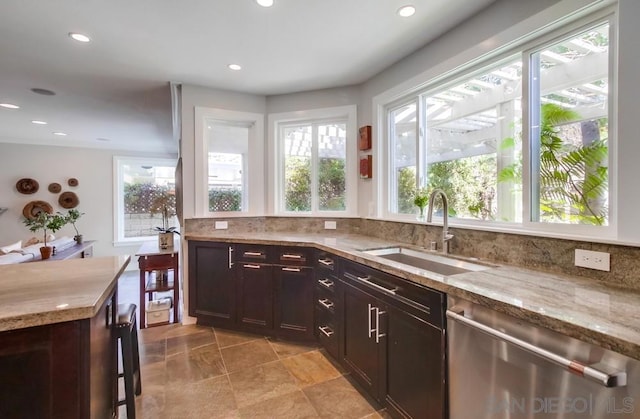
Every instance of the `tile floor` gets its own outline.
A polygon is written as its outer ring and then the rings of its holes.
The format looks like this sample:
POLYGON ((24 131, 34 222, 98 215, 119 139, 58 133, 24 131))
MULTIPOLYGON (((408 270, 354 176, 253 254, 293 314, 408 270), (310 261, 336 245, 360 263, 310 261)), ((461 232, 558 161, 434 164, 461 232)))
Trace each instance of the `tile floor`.
MULTIPOLYGON (((383 418, 389 416, 376 403, 363 397, 355 388, 348 374, 338 366, 317 346, 283 342, 261 336, 228 331, 222 329, 192 325, 171 325, 144 329, 139 332, 142 376, 142 395, 136 399, 137 418, 292 418, 383 418)), ((119 281, 119 302, 138 302, 138 273, 125 273, 119 281)), ((120 418, 126 418, 126 409, 120 406, 120 418)))

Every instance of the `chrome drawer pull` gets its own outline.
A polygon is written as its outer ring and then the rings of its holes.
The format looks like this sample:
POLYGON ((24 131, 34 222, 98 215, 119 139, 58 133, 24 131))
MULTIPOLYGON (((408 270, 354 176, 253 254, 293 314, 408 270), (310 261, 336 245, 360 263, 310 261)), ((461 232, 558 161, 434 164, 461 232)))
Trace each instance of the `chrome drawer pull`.
POLYGON ((331 289, 334 285, 334 282, 328 279, 325 278, 323 279, 318 280, 318 282, 327 288, 331 289))
POLYGON ((368 311, 367 315, 368 319, 368 338, 370 338, 372 337, 372 333, 375 332, 377 333, 376 329, 372 329, 371 312, 375 310, 376 310, 376 308, 370 304, 368 304, 368 311))
POLYGON ((301 270, 300 268, 296 268, 282 267, 282 271, 295 272, 301 272, 301 270))
POLYGON ((331 300, 324 298, 326 299, 319 299, 318 302, 323 306, 328 309, 332 309, 334 305, 334 303, 330 301, 331 300))
POLYGON ((332 259, 326 258, 324 259, 319 259, 318 262, 323 265, 331 267, 334 265, 334 261, 332 259))
POLYGON ((397 290, 398 291, 399 287, 387 288, 377 284, 370 281, 371 277, 370 276, 360 277, 350 273, 346 272, 345 271, 344 276, 348 278, 348 279, 357 280, 368 285, 392 295, 396 295, 397 290))
POLYGON ((492 337, 512 344, 520 349, 530 353, 561 367, 572 373, 583 377, 588 380, 598 383, 606 387, 622 387, 627 385, 627 373, 623 371, 608 373, 584 364, 578 361, 572 360, 522 340, 483 324, 464 316, 464 310, 446 310, 446 317, 486 334, 492 337))
POLYGON ((231 269, 234 264, 232 261, 233 246, 229 246, 228 249, 228 268, 231 269))
POLYGON ((376 337, 376 344, 378 344, 381 337, 383 337, 387 335, 383 333, 379 333, 380 329, 380 315, 386 314, 386 312, 384 311, 380 311, 378 307, 375 308, 376 314, 376 327, 375 331, 376 333, 375 339, 376 337))
POLYGON ((334 333, 334 331, 330 328, 327 326, 319 326, 318 329, 327 337, 331 337, 334 333))
POLYGON ((245 256, 252 257, 262 257, 265 255, 261 252, 252 252, 246 251, 242 254, 245 256))
POLYGON ((302 257, 301 255, 293 254, 282 254, 281 257, 281 259, 302 259, 302 257))
POLYGON ((248 264, 244 264, 243 266, 244 268, 255 269, 260 269, 261 267, 260 265, 248 264))

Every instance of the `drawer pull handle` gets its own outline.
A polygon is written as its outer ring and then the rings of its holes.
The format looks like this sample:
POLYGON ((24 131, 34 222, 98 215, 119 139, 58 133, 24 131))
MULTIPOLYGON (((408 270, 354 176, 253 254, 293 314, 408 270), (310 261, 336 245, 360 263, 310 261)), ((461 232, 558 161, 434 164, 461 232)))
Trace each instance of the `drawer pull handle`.
POLYGON ((282 254, 281 257, 281 259, 300 259, 304 258, 300 255, 296 254, 282 254))
POLYGON ((244 264, 243 266, 244 268, 255 269, 260 269, 261 267, 261 265, 249 264, 244 264))
POLYGON ((334 261, 332 259, 326 258, 324 259, 319 259, 318 262, 323 265, 331 267, 334 265, 334 261))
POLYGON ((325 278, 323 279, 318 280, 318 282, 327 288, 332 289, 334 285, 334 282, 328 279, 325 278))
POLYGON ((234 264, 232 261, 233 246, 229 246, 228 249, 228 268, 231 270, 234 264))
POLYGON ((246 251, 242 254, 246 257, 262 257, 265 255, 261 252, 254 252, 246 251))
POLYGON ((282 271, 295 272, 301 272, 301 269, 299 268, 294 268, 284 267, 283 266, 282 271))
POLYGON ((332 331, 328 326, 319 326, 318 329, 327 337, 331 337, 334 333, 333 329, 332 331))
POLYGON ((351 273, 345 272, 344 275, 347 279, 356 280, 366 284, 381 291, 383 291, 392 295, 396 295, 396 293, 399 289, 399 287, 388 288, 377 284, 371 281, 371 276, 360 277, 351 273))
POLYGON ((334 303, 328 299, 324 298, 326 299, 319 299, 318 302, 323 306, 328 309, 332 309, 334 305, 334 303))

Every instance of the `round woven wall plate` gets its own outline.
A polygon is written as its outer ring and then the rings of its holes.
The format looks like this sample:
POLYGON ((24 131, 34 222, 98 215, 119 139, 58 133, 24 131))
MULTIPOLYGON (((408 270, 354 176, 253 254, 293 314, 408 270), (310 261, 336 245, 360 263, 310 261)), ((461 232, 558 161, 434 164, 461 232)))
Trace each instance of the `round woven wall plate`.
POLYGON ((58 183, 50 183, 48 187, 49 192, 54 193, 59 193, 61 190, 61 185, 58 183))
POLYGON ((33 179, 29 178, 23 178, 17 181, 16 186, 17 191, 23 194, 32 194, 38 191, 39 185, 37 181, 33 179))
POLYGON ((51 205, 44 201, 32 201, 27 203, 23 209, 23 216, 28 219, 33 219, 41 212, 45 212, 49 214, 53 214, 53 209, 51 205))
POLYGON ((74 187, 78 186, 79 182, 78 179, 74 178, 70 178, 69 180, 68 178, 68 185, 72 187, 74 187))
POLYGON ((67 209, 71 209, 77 207, 79 203, 79 200, 77 196, 74 192, 66 191, 68 192, 63 192, 59 197, 58 202, 61 207, 67 209))

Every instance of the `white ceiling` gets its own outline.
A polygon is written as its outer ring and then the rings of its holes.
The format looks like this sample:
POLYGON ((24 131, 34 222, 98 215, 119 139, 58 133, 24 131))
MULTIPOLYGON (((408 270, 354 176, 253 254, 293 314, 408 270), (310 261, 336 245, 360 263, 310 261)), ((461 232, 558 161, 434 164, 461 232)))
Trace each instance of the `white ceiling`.
POLYGON ((192 84, 262 95, 280 94, 362 83, 385 68, 411 53, 494 1, 490 0, 277 0, 272 8, 261 8, 252 0, 53 0, 0 0, 0 101, 21 105, 19 110, 0 109, 0 142, 62 145, 176 153, 178 145, 172 140, 169 82, 192 84), (416 5, 417 13, 409 18, 401 18, 394 12, 406 3, 416 5), (68 32, 82 32, 93 38, 90 44, 75 43, 68 36, 68 32), (56 91, 55 97, 31 93, 30 88, 44 88, 56 91), (243 70, 236 72, 227 69, 229 62, 243 65, 243 70), (31 124, 34 119, 48 121, 46 126, 31 124), (66 138, 52 135, 53 131, 67 132, 66 138))

